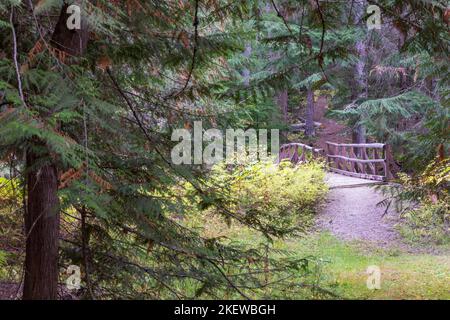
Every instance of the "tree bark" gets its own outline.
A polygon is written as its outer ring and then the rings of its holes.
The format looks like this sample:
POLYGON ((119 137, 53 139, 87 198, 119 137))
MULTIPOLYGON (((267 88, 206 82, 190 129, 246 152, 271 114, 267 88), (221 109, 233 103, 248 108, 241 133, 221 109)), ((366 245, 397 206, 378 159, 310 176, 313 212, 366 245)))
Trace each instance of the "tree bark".
MULTIPOLYGON (((356 51, 358 55, 358 61, 356 67, 356 73, 355 77, 358 85, 358 97, 359 101, 368 99, 367 66, 366 68, 367 60, 367 36, 357 41, 356 46, 356 51)), ((361 28, 366 28, 365 23, 362 19, 364 15, 367 4, 366 0, 359 3, 355 4, 355 8, 356 22, 361 24, 361 28)), ((353 135, 353 139, 355 143, 366 143, 366 131, 363 125, 359 124, 354 128, 353 135)))
POLYGON ((305 134, 307 137, 311 137, 315 135, 314 120, 314 91, 310 88, 308 88, 307 93, 307 103, 305 129, 305 134))
MULTIPOLYGON (((249 86, 250 84, 250 71, 248 68, 244 68, 242 72, 242 75, 244 79, 244 84, 245 86, 249 86)), ((244 57, 248 58, 250 57, 252 52, 252 48, 251 44, 246 44, 244 53, 243 54, 244 57)))
MULTIPOLYGON (((87 47, 88 39, 89 34, 88 33, 87 23, 84 17, 84 13, 85 12, 81 11, 81 30, 69 30, 67 27, 67 21, 70 16, 67 12, 68 4, 64 4, 61 10, 60 14, 59 19, 56 25, 52 36, 51 43, 54 47, 73 56, 81 56, 85 51, 87 47)), ((81 1, 75 1, 74 3, 82 7, 81 1)))
MULTIPOLYGON (((59 272, 58 263, 58 252, 60 219, 58 191, 57 163, 52 159, 45 143, 41 141, 33 141, 33 147, 28 150, 26 158, 27 186, 27 206, 25 214, 26 253, 25 262, 25 272, 23 294, 23 300, 52 300, 57 299, 58 279, 59 272)), ((73 56, 81 56, 87 48, 88 36, 87 24, 82 11, 81 30, 69 30, 66 25, 67 20, 69 16, 66 12, 68 5, 64 4, 61 10, 60 15, 52 36, 51 45, 73 56)), ((32 10, 32 2, 28 1, 29 6, 32 10)), ((81 2, 77 0, 75 3, 81 6, 81 2)))
POLYGON ((367 142, 366 139, 366 130, 364 126, 364 125, 359 124, 361 125, 357 125, 355 129, 355 143, 362 144, 367 142))
POLYGON ((287 125, 288 123, 288 91, 285 89, 278 93, 277 98, 277 104, 279 107, 283 117, 284 124, 287 125))
POLYGON ((59 224, 60 220, 59 209, 59 201, 57 193, 58 187, 58 180, 56 166, 48 161, 48 154, 43 154, 39 155, 30 150, 27 154, 26 164, 27 172, 27 208, 25 218, 26 250, 24 286, 23 293, 23 299, 28 300, 42 300, 57 299, 58 270, 58 258, 59 224), (45 161, 44 165, 37 165, 45 161))

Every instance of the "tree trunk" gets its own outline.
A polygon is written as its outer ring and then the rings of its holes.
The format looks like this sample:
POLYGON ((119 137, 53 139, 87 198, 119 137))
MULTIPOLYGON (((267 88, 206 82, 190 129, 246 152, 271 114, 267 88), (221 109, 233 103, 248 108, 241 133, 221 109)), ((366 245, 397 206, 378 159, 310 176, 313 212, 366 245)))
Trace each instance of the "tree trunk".
POLYGON ((27 152, 26 164, 27 174, 27 208, 25 218, 26 250, 24 287, 23 292, 23 299, 28 300, 37 299, 42 300, 57 299, 58 268, 59 214, 59 200, 57 195, 58 185, 58 180, 56 166, 47 162, 39 166, 35 166, 48 159, 48 154, 38 155, 32 151, 27 152))
MULTIPOLYGON (((248 68, 244 68, 243 72, 242 70, 242 75, 244 79, 244 84, 245 86, 249 86, 250 82, 250 71, 248 68)), ((243 54, 244 57, 248 58, 250 57, 252 52, 252 48, 251 44, 246 44, 244 53, 243 54)))
POLYGON ((357 125, 354 131, 355 131, 355 143, 362 144, 367 142, 366 139, 366 130, 364 126, 362 125, 357 125))
POLYGON ((308 138, 314 136, 315 132, 314 123, 314 91, 310 88, 308 88, 307 93, 307 106, 306 113, 305 134, 308 138))
POLYGON ((277 99, 277 104, 279 107, 283 117, 284 124, 288 125, 288 92, 287 90, 283 90, 278 94, 277 99))
MULTIPOLYGON (((59 208, 57 165, 50 156, 45 143, 38 141, 28 150, 26 159, 27 185, 27 206, 25 216, 26 248, 24 285, 23 292, 23 299, 57 299, 58 277, 59 272, 58 263, 58 250, 60 217, 59 208), (35 151, 39 149, 39 154, 35 151)), ((53 32, 51 44, 58 49, 72 56, 81 56, 87 48, 88 36, 87 24, 82 10, 81 30, 69 30, 66 25, 67 20, 69 16, 66 12, 68 4, 63 4, 58 21, 53 32)), ((78 0, 74 3, 80 5, 82 1, 78 0)), ((29 7, 32 8, 32 2, 28 1, 29 7)))
MULTIPOLYGON (((88 41, 88 31, 86 19, 84 17, 84 11, 81 11, 81 21, 80 30, 69 30, 67 27, 67 21, 71 15, 67 13, 68 4, 64 4, 61 10, 58 22, 55 27, 52 37, 51 42, 52 46, 72 56, 81 56, 85 51, 87 47, 88 41)), ((73 2, 83 8, 80 0, 73 2)))
MULTIPOLYGON (((367 36, 357 41, 356 46, 356 51, 358 55, 358 61, 356 67, 356 79, 358 86, 358 100, 362 101, 368 99, 368 83, 366 66, 367 62, 367 36)), ((367 2, 363 0, 360 4, 355 4, 355 9, 356 21, 361 23, 361 28, 366 28, 365 21, 362 19, 365 13, 365 10, 367 6, 367 2)), ((354 128, 353 137, 355 143, 366 143, 366 131, 363 125, 359 124, 354 128)))

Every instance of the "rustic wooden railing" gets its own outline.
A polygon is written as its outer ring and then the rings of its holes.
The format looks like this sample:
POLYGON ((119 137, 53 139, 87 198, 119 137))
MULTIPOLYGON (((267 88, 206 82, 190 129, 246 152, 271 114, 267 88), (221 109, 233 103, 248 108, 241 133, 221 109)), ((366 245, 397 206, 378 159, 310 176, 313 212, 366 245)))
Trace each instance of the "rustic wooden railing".
POLYGON ((279 154, 279 162, 285 159, 289 159, 293 163, 295 164, 307 161, 310 156, 314 158, 319 156, 323 154, 323 149, 317 149, 310 146, 299 143, 288 143, 290 144, 285 144, 281 146, 279 154))
POLYGON ((366 179, 384 181, 390 178, 390 174, 387 153, 387 145, 379 143, 357 144, 340 144, 329 142, 327 142, 327 154, 326 156, 330 171, 345 175, 366 179))

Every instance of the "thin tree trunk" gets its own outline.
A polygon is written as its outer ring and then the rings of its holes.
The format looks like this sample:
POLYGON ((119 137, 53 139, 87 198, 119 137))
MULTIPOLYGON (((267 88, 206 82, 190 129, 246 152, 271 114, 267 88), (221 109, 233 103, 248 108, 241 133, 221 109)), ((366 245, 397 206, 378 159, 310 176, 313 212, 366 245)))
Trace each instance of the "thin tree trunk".
MULTIPOLYGON (((281 89, 281 91, 278 91, 275 95, 274 100, 280 111, 282 116, 283 123, 288 126, 288 93, 287 89, 281 89)), ((275 61, 275 60, 280 58, 280 54, 275 52, 270 51, 269 53, 269 57, 270 61, 275 61)), ((286 139, 287 135, 287 131, 283 130, 282 134, 286 139)), ((271 71, 275 71, 274 69, 271 71)))
POLYGON ((82 253, 84 269, 85 279, 87 284, 87 288, 89 293, 90 299, 95 299, 95 295, 94 293, 90 276, 90 262, 89 241, 90 235, 87 226, 87 216, 86 207, 82 206, 81 210, 79 210, 81 217, 81 227, 82 249, 82 253))
MULTIPOLYGON (((242 75, 244 79, 244 84, 245 86, 249 86, 250 82, 250 71, 248 68, 244 68, 242 72, 242 75)), ((244 53, 243 51, 243 56, 247 58, 250 58, 252 51, 252 47, 250 43, 246 44, 244 53)))
MULTIPOLYGON (((358 100, 366 100, 368 97, 368 82, 366 70, 367 58, 367 37, 365 37, 357 41, 356 46, 356 51, 358 55, 358 61, 356 67, 356 80, 358 84, 358 100)), ((362 19, 364 15, 367 4, 366 0, 361 2, 362 3, 355 4, 356 20, 357 23, 361 23, 361 28, 366 28, 365 23, 362 19)), ((366 143, 366 131, 363 125, 359 124, 354 129, 353 135, 355 143, 366 143)))
POLYGON ((59 200, 57 195, 58 185, 57 167, 49 162, 39 166, 35 166, 48 159, 48 154, 38 155, 34 152, 30 150, 27 154, 26 164, 27 174, 27 211, 25 217, 26 251, 23 299, 28 300, 40 300, 57 299, 58 270, 58 252, 59 230, 59 200))
POLYGON ((354 130, 355 132, 355 143, 357 143, 362 144, 367 142, 366 139, 366 131, 365 126, 364 126, 360 124, 359 126, 358 124, 354 130))
POLYGON ((311 137, 315 135, 314 120, 314 91, 310 88, 308 88, 307 93, 307 102, 306 117, 305 130, 305 134, 307 137, 311 137))
POLYGON ((277 99, 277 104, 279 107, 283 117, 284 124, 288 125, 288 91, 286 90, 282 90, 278 95, 276 101, 277 99))

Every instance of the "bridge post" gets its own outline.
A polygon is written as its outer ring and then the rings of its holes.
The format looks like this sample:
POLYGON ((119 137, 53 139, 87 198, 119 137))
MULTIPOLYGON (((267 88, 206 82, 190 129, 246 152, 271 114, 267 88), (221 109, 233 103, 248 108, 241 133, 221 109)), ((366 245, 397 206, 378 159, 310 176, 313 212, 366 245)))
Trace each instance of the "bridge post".
POLYGON ((385 145, 383 149, 384 153, 385 165, 385 175, 387 180, 390 180, 394 178, 394 176, 391 171, 391 164, 394 163, 392 152, 390 145, 386 144, 385 145))

